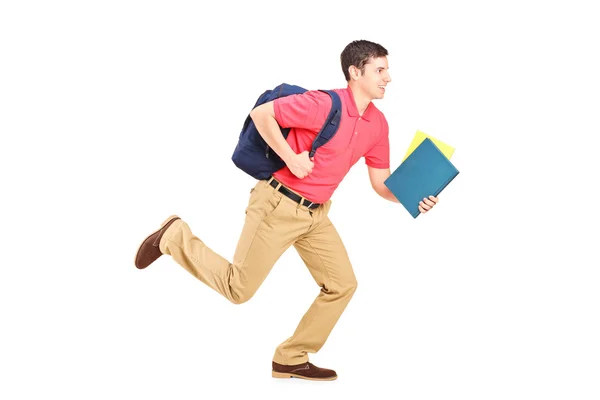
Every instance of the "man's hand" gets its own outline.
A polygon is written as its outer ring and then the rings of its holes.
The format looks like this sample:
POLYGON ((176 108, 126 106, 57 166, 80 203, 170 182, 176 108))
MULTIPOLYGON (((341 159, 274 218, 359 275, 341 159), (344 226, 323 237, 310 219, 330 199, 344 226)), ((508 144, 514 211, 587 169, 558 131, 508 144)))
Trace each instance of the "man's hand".
POLYGON ((423 214, 431 210, 436 203, 437 205, 438 199, 438 198, 433 196, 429 196, 429 199, 425 198, 421 201, 419 203, 419 211, 423 214))
POLYGON ((297 154, 292 155, 289 159, 285 161, 288 168, 294 175, 300 179, 302 179, 312 172, 314 164, 310 158, 309 160, 309 155, 308 151, 304 151, 303 153, 297 154))

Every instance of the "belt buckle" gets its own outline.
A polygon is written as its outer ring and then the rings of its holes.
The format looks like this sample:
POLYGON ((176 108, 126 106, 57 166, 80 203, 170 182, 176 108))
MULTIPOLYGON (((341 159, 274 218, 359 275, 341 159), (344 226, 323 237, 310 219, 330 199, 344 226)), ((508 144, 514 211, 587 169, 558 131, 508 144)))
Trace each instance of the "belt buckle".
POLYGON ((315 203, 311 202, 310 203, 310 204, 306 207, 310 209, 310 207, 315 203))

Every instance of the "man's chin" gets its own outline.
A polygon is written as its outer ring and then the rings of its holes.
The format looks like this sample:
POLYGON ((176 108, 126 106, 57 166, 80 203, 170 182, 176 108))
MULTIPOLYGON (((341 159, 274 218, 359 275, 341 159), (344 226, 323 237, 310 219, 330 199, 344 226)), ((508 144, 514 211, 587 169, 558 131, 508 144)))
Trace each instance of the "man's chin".
POLYGON ((372 100, 379 99, 383 99, 385 95, 385 93, 377 92, 373 93, 371 93, 371 98, 372 100))

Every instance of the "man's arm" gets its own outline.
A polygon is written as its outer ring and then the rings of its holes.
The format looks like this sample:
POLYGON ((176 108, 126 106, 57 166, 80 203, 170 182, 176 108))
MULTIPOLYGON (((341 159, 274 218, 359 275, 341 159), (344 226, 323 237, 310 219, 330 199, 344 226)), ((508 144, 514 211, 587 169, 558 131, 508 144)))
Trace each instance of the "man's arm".
POLYGON ((302 179, 312 172, 314 164, 309 158, 307 150, 297 155, 292 149, 284 137, 275 116, 273 101, 262 104, 255 108, 250 112, 250 116, 261 136, 273 151, 282 159, 293 174, 298 178, 302 179))
POLYGON ((271 101, 254 108, 250 113, 250 116, 254 123, 259 133, 272 150, 285 162, 291 157, 295 155, 295 153, 285 139, 275 117, 273 102, 271 101))
POLYGON ((383 182, 391 175, 390 169, 388 168, 383 169, 375 168, 368 166, 369 176, 372 188, 374 189, 376 193, 385 199, 390 201, 399 203, 398 199, 391 192, 383 182))

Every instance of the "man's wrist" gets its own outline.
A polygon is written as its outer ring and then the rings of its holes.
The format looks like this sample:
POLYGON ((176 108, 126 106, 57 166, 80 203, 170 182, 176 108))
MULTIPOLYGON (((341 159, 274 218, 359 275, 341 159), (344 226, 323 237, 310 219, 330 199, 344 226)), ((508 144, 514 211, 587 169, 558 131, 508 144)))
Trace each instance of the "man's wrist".
POLYGON ((291 160, 295 153, 291 148, 285 150, 283 156, 282 154, 281 158, 284 162, 287 165, 291 160))

